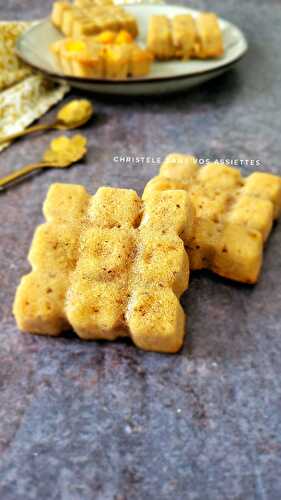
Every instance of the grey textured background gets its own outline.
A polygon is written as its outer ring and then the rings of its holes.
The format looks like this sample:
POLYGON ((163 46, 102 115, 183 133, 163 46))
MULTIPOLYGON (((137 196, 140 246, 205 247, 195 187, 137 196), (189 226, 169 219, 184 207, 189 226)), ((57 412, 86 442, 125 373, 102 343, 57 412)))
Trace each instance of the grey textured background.
MULTIPOLYGON (((34 228, 42 220, 41 205, 48 187, 54 181, 82 183, 92 190, 103 184, 134 188, 140 191, 158 167, 113 163, 113 156, 120 154, 163 156, 172 151, 189 152, 202 156, 259 159, 266 170, 281 174, 280 155, 281 126, 280 117, 281 82, 280 41, 281 9, 280 0, 212 0, 204 2, 195 0, 188 5, 214 10, 242 28, 249 39, 250 52, 236 69, 208 84, 186 94, 155 99, 118 99, 90 96, 96 105, 97 117, 84 131, 91 143, 87 164, 64 171, 48 171, 22 183, 16 188, 0 196, 1 231, 0 236, 0 305, 1 327, 0 370, 0 500, 11 500, 279 500, 281 493, 281 333, 280 306, 281 225, 274 230, 266 250, 263 274, 256 287, 241 286, 219 279, 208 273, 194 274, 183 302, 188 314, 188 333, 183 350, 173 357, 137 351, 129 342, 93 343, 82 342, 73 335, 58 339, 34 337, 18 333, 11 312, 11 304, 20 276, 29 270, 26 257, 34 228)), ((16 143, 0 157, 1 175, 38 158, 55 132, 16 143)), ((9 19, 38 17, 49 12, 51 0, 8 0, 1 9, 1 17, 9 19)), ((54 110, 44 120, 52 119, 54 110)))

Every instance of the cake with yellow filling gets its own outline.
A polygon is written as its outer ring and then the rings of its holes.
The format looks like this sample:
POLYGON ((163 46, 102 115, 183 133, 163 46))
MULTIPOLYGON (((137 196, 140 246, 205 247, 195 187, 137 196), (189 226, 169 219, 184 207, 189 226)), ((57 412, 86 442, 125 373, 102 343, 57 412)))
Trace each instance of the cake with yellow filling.
POLYGON ((76 39, 68 38, 57 41, 51 46, 51 50, 61 71, 66 75, 79 77, 92 78, 125 79, 129 77, 142 77, 149 73, 153 57, 149 51, 140 47, 135 43, 129 43, 129 39, 123 31, 111 38, 110 32, 106 32, 102 43, 101 34, 99 39, 92 37, 86 37, 82 39, 76 39))
POLYGON ((99 78, 104 76, 104 58, 102 46, 97 44, 89 43, 88 41, 71 39, 70 38, 57 41, 51 46, 51 50, 60 69, 66 76, 74 76, 87 78, 94 77, 99 78))
POLYGON ((106 30, 119 31, 123 29, 129 32, 135 38, 138 32, 137 22, 133 16, 121 7, 114 5, 92 5, 84 7, 78 7, 65 1, 54 2, 51 17, 52 22, 65 36, 78 38, 84 36, 91 36, 106 30))

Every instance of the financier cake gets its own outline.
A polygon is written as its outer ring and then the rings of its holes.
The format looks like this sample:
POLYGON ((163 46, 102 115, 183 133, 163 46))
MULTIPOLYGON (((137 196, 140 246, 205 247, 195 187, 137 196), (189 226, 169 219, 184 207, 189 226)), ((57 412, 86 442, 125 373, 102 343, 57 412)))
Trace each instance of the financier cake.
POLYGON ((112 32, 106 31, 95 37, 85 37, 81 39, 66 38, 58 41, 51 45, 50 49, 54 55, 57 65, 65 75, 86 78, 125 79, 129 77, 141 77, 148 74, 153 60, 152 54, 147 50, 130 41, 128 32, 120 32, 116 37, 112 37, 112 32), (113 43, 109 43, 111 39, 113 43))
POLYGON ((143 199, 149 198, 153 192, 161 192, 173 189, 184 189, 188 194, 196 214, 193 234, 184 239, 189 256, 191 269, 198 269, 207 268, 224 277, 250 284, 256 283, 260 273, 263 257, 263 246, 271 231, 274 220, 279 218, 281 207, 281 178, 271 174, 259 172, 255 172, 247 177, 242 177, 239 170, 225 165, 209 164, 203 167, 199 167, 195 158, 186 155, 176 154, 169 154, 160 168, 159 175, 151 180, 147 185, 143 194, 143 199))
POLYGON ((216 58, 222 56, 224 52, 223 38, 217 15, 207 12, 202 12, 196 17, 186 14, 177 15, 172 18, 162 15, 151 16, 149 22, 147 38, 147 46, 154 55, 156 59, 163 60, 176 59, 174 58, 183 59, 196 58, 201 59, 216 58))
POLYGON ((122 29, 129 31, 134 38, 138 35, 138 27, 135 18, 121 7, 114 5, 98 5, 79 7, 73 5, 66 1, 58 1, 53 4, 51 16, 52 23, 66 36, 78 38, 82 36, 91 36, 106 30, 119 31, 122 29))
POLYGON ((36 229, 29 255, 32 271, 22 279, 17 291, 14 304, 14 313, 20 329, 32 333, 56 335, 71 327, 84 339, 115 339, 121 336, 130 336, 135 344, 142 349, 161 352, 177 352, 182 345, 185 331, 185 316, 179 301, 180 295, 188 288, 189 262, 182 238, 189 240, 193 226, 193 210, 185 190, 174 190, 150 193, 143 202, 133 190, 101 187, 92 198, 83 187, 76 185, 55 184, 50 187, 44 206, 45 223, 36 229))

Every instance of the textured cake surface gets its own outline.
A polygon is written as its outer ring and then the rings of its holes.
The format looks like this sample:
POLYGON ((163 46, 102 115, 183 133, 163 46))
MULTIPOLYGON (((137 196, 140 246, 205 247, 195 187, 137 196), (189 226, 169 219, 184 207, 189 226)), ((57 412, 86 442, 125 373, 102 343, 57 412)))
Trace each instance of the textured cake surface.
POLYGON ((176 15, 171 19, 164 15, 152 15, 149 21, 147 40, 147 46, 158 60, 167 60, 176 58, 183 59, 196 58, 203 59, 214 58, 222 56, 224 52, 223 39, 218 19, 215 14, 207 12, 202 12, 195 18, 189 14, 176 15))
POLYGON ((171 154, 165 160, 160 169, 159 175, 149 182, 143 194, 143 198, 150 197, 152 192, 174 189, 185 189, 188 193, 196 213, 196 220, 193 234, 188 236, 185 241, 189 254, 191 269, 209 268, 222 276, 235 280, 248 283, 256 283, 261 269, 263 254, 263 245, 270 233, 273 223, 279 216, 281 208, 281 178, 267 173, 255 172, 247 177, 242 177, 240 171, 232 167, 213 163, 199 168, 195 157, 177 154, 171 154))
POLYGON ((43 334, 58 335, 62 330, 70 328, 64 312, 64 300, 69 281, 70 274, 73 270, 78 256, 78 251, 80 228, 89 197, 84 188, 78 185, 54 184, 50 188, 44 204, 44 214, 47 222, 36 229, 29 254, 29 261, 32 267, 32 272, 22 278, 21 283, 18 288, 14 305, 14 311, 20 330, 43 334))
POLYGON ((92 198, 81 186, 55 184, 50 188, 44 207, 47 222, 36 230, 29 256, 33 272, 23 277, 15 298, 14 311, 19 328, 32 333, 51 334, 55 335, 72 326, 79 336, 86 339, 105 339, 112 340, 120 336, 130 336, 136 345, 143 349, 162 352, 176 352, 182 345, 185 328, 185 316, 179 301, 180 296, 188 286, 189 262, 182 238, 186 237, 193 223, 193 211, 186 192, 179 190, 152 193, 143 202, 134 191, 125 189, 100 188, 92 198))
POLYGON ((73 37, 90 36, 105 30, 110 30, 117 31, 123 29, 131 33, 132 37, 136 37, 138 33, 138 28, 135 18, 127 12, 121 7, 114 5, 89 5, 80 8, 64 1, 58 1, 53 4, 51 18, 53 23, 64 35, 73 37))

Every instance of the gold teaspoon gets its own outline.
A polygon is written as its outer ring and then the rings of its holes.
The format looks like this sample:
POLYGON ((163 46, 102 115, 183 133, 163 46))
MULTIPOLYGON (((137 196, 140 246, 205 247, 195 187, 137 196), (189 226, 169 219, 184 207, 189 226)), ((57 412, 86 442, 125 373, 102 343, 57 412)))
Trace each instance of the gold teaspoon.
POLYGON ((78 161, 86 155, 87 149, 87 139, 81 135, 76 135, 71 138, 65 136, 61 136, 51 141, 51 142, 48 148, 44 153, 42 161, 33 164, 27 165, 16 171, 0 179, 0 189, 4 189, 8 185, 18 179, 23 177, 36 170, 44 168, 65 168, 78 161))
POLYGON ((56 119, 53 123, 49 124, 41 124, 29 127, 23 131, 0 138, 0 144, 4 143, 29 134, 36 132, 54 129, 61 130, 68 130, 81 127, 83 125, 92 117, 94 113, 94 109, 92 103, 85 99, 80 99, 76 100, 71 101, 61 108, 57 114, 56 119))

